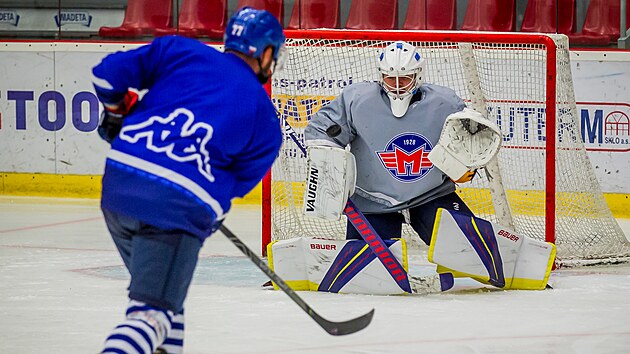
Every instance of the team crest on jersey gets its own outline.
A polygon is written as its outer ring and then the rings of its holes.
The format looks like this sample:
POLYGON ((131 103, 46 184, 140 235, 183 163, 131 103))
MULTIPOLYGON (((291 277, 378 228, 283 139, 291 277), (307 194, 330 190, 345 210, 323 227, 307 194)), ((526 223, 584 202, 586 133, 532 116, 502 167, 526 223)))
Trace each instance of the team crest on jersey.
POLYGON ((413 182, 425 177, 434 166, 428 158, 428 155, 432 149, 432 146, 428 139, 421 135, 416 133, 403 133, 391 139, 383 151, 375 151, 386 169, 391 173, 393 177, 403 182, 413 182))
POLYGON ((194 115, 189 109, 179 108, 166 117, 154 116, 143 122, 136 124, 123 126, 118 138, 133 144, 137 143, 144 139, 147 149, 159 153, 165 154, 172 160, 180 162, 195 161, 199 172, 209 181, 213 183, 215 179, 211 172, 209 153, 206 148, 208 141, 212 138, 213 128, 207 123, 196 123, 194 115), (181 137, 189 137, 194 135, 194 139, 187 140, 179 139, 181 137))

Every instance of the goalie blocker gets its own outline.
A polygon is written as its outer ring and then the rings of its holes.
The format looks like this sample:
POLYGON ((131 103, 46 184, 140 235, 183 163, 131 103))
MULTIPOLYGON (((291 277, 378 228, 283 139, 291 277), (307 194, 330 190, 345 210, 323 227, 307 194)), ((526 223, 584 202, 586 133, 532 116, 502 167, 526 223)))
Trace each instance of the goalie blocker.
POLYGON ((348 151, 339 147, 319 146, 308 146, 307 151, 307 178, 304 196, 303 213, 307 216, 321 218, 328 220, 339 220, 349 196, 353 194, 356 182, 356 166, 354 156, 348 151))

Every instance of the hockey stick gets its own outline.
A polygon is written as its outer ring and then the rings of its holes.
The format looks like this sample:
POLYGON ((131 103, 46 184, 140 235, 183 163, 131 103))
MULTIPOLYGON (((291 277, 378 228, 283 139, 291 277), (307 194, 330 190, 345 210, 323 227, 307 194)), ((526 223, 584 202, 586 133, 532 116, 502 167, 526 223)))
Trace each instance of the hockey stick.
MULTIPOLYGON (((348 198, 344 211, 348 219, 382 264, 403 291, 410 293, 414 292, 411 287, 410 280, 407 273, 372 226, 364 215, 354 204, 351 199, 348 198)), ((299 139, 295 131, 285 118, 280 116, 284 125, 285 133, 289 135, 296 145, 306 157, 307 151, 305 146, 299 139)), ((327 135, 333 138, 341 132, 339 125, 333 125, 326 130, 327 135)))
POLYGON ((328 333, 335 336, 351 334, 361 330, 369 325, 373 317, 375 310, 373 309, 367 313, 359 317, 343 322, 334 322, 325 319, 318 314, 301 298, 273 271, 269 268, 265 262, 256 255, 233 233, 222 224, 220 227, 221 232, 262 271, 300 307, 324 329, 328 333))

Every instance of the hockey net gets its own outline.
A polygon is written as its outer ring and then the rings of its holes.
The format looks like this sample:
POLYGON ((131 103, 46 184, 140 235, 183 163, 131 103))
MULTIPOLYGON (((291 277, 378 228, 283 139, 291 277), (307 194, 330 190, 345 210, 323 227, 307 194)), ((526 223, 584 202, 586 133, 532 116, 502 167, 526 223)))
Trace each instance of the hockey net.
MULTIPOLYGON (((379 51, 393 40, 405 40, 416 46, 427 61, 427 82, 452 88, 470 106, 487 112, 488 118, 498 123, 504 135, 504 144, 498 156, 498 174, 490 184, 485 170, 470 184, 461 185, 457 192, 478 217, 513 227, 516 232, 536 239, 554 242, 557 246, 557 263, 566 265, 621 261, 630 256, 630 245, 607 206, 582 141, 571 76, 567 38, 561 35, 454 32, 383 32, 315 30, 311 31, 287 31, 288 58, 284 70, 272 79, 272 98, 283 120, 291 126, 297 138, 303 143, 303 132, 309 120, 316 111, 337 96, 345 86, 356 82, 377 80, 377 60, 379 51)), ((269 178, 263 184, 263 250, 270 241, 303 236, 330 239, 344 239, 346 219, 334 222, 304 217, 301 212, 306 172, 306 156, 289 135, 285 133, 285 142, 269 178)), ((404 226, 404 237, 409 244, 421 246, 421 242, 410 227, 404 226)))

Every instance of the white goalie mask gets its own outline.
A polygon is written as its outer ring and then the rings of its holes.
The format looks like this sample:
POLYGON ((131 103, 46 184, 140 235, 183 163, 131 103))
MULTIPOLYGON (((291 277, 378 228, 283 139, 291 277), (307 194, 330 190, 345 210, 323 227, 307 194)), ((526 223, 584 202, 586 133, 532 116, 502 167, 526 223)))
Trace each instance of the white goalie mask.
POLYGON ((402 117, 406 112, 413 96, 424 81, 426 66, 426 61, 418 52, 414 46, 406 42, 398 41, 387 46, 379 57, 379 61, 380 83, 390 99, 392 113, 397 117, 402 117))

